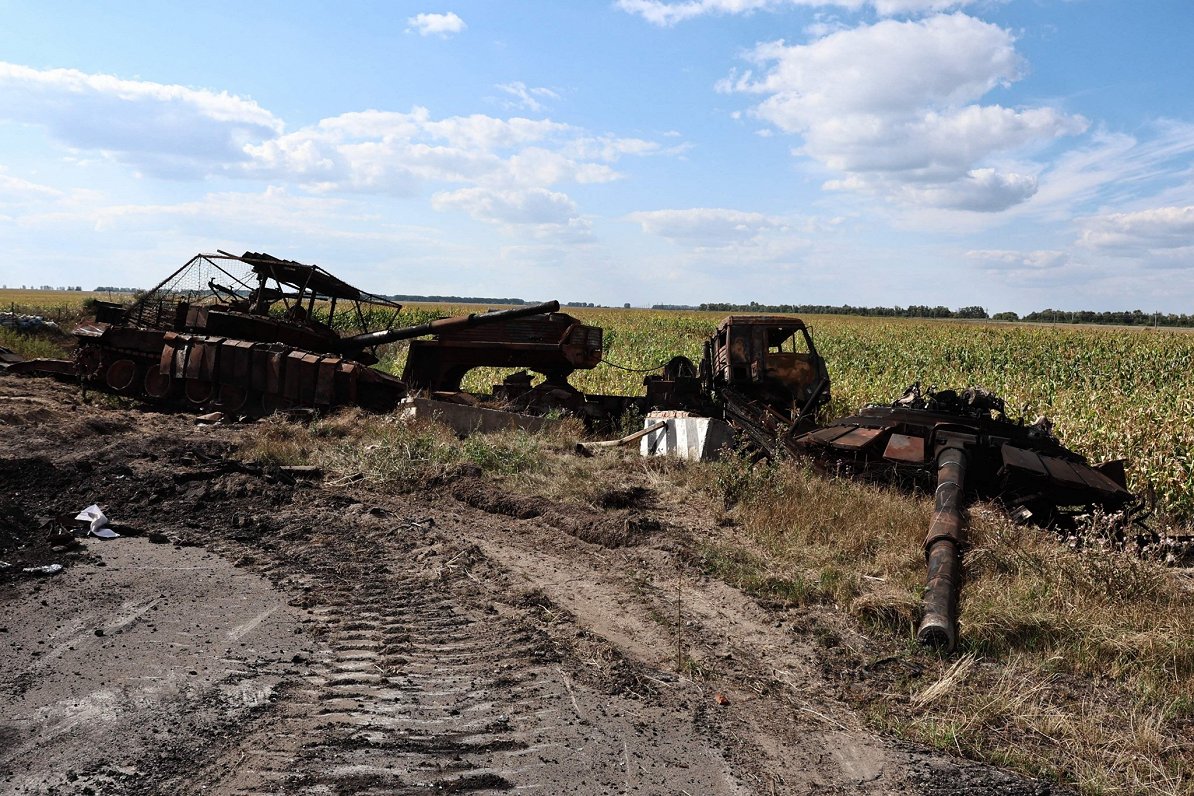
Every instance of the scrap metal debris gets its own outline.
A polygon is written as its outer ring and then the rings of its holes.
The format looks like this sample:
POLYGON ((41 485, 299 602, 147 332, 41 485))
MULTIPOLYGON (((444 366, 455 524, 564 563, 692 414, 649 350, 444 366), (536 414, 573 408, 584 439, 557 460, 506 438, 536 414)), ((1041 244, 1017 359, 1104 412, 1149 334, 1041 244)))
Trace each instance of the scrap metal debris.
POLYGON ((61 573, 64 569, 63 565, 56 563, 40 566, 23 568, 22 573, 44 576, 52 576, 61 573))
POLYGON ((494 338, 472 348, 457 338, 412 349, 412 374, 435 384, 455 382, 470 368, 488 364, 541 367, 551 379, 600 361, 601 330, 580 326, 569 316, 556 314, 560 304, 554 301, 487 313, 476 313, 404 327, 394 327, 401 305, 347 284, 322 268, 249 251, 239 256, 222 252, 198 255, 128 306, 98 300, 96 319, 73 329, 79 344, 73 361, 38 359, 8 364, 9 372, 79 378, 86 386, 155 402, 252 415, 291 409, 356 405, 389 412, 409 392, 406 382, 375 368, 377 346, 428 335, 461 334, 469 328, 523 321, 510 327, 507 339, 494 338), (383 327, 343 336, 333 328, 340 306, 359 327, 383 327))

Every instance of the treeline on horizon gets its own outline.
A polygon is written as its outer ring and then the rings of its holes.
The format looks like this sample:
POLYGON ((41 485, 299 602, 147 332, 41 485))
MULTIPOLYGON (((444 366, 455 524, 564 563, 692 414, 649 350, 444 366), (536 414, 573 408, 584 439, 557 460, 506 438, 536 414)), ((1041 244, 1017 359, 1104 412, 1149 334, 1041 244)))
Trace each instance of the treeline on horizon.
POLYGON ((433 295, 429 296, 417 295, 403 295, 395 294, 384 297, 397 302, 416 302, 462 304, 489 304, 512 305, 524 305, 528 302, 520 298, 504 298, 433 295))
POLYGON ((982 306, 968 306, 955 310, 942 306, 913 305, 908 307, 857 307, 850 305, 816 305, 812 304, 794 305, 788 304, 768 305, 751 302, 747 304, 717 303, 703 303, 699 305, 656 304, 651 307, 655 310, 694 310, 716 312, 740 312, 824 315, 843 315, 908 318, 926 318, 992 320, 1014 322, 1032 322, 1148 326, 1194 327, 1194 314, 1146 313, 1138 309, 1129 311, 1068 311, 1049 308, 1020 316, 1011 310, 990 315, 982 306))
MULTIPOLYGON (((1048 308, 1021 316, 1014 312, 1007 311, 990 314, 982 306, 969 306, 954 310, 944 306, 913 305, 906 307, 871 307, 846 305, 788 304, 767 305, 756 302, 741 304, 711 302, 697 305, 653 304, 651 310, 839 315, 904 318, 990 320, 996 321, 1176 327, 1194 327, 1194 314, 1178 313, 1146 313, 1139 309, 1124 311, 1059 310, 1048 308)), ((390 295, 385 298, 399 302, 512 305, 517 306, 533 303, 520 298, 506 298, 430 295, 390 295)), ((139 288, 99 286, 93 292, 128 293, 142 292, 139 288)), ((606 306, 590 302, 570 301, 561 306, 597 308, 606 306)))

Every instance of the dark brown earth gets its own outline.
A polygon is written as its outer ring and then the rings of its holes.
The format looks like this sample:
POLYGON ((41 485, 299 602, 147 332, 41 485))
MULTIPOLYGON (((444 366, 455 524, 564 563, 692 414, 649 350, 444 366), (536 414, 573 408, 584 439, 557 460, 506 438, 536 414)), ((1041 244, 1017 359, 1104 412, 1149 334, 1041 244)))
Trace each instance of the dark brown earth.
POLYGON ((843 688, 869 687, 882 700, 882 660, 828 608, 772 609, 699 572, 693 551, 701 535, 729 533, 681 506, 650 480, 613 485, 592 508, 510 495, 467 468, 427 491, 398 495, 296 479, 235 460, 239 426, 196 427, 190 416, 154 413, 104 400, 85 404, 74 388, 46 380, 0 378, 0 562, 0 751, 0 790, 6 793, 189 794, 577 793, 708 794, 1037 794, 1050 786, 872 734, 842 700, 843 688), (62 547, 71 540, 40 528, 44 520, 93 504, 102 505, 123 537, 62 547), (66 567, 53 577, 22 573, 22 568, 52 563, 66 567), (677 612, 680 616, 682 672, 677 675, 677 612))

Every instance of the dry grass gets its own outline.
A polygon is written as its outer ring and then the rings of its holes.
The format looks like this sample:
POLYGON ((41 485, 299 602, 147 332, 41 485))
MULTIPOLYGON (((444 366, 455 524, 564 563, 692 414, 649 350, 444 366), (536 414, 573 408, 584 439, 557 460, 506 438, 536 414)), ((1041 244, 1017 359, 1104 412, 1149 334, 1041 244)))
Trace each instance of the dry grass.
POLYGON ((876 727, 918 742, 1075 785, 1085 794, 1194 794, 1194 615, 1188 607, 1191 590, 1175 571, 1092 543, 1077 551, 1038 531, 1012 526, 999 512, 979 506, 973 511, 961 615, 961 649, 957 658, 940 658, 912 642, 925 570, 921 544, 930 513, 929 500, 852 482, 828 480, 791 464, 755 467, 734 456, 708 465, 641 459, 623 450, 583 459, 571 453, 580 425, 566 423, 540 435, 515 432, 458 439, 443 426, 348 411, 304 425, 273 418, 250 431, 244 454, 259 461, 320 465, 330 480, 358 478, 403 491, 425 485, 461 465, 474 464, 512 490, 559 501, 598 506, 601 494, 631 482, 650 485, 669 499, 707 508, 710 518, 730 525, 731 542, 698 541, 697 548, 707 571, 761 598, 790 606, 835 606, 854 619, 884 656, 900 661, 899 676, 871 678, 844 693, 876 727))
POLYGON ((559 445, 564 432, 557 430, 534 434, 517 430, 458 439, 448 427, 429 421, 407 421, 393 415, 373 415, 351 408, 303 425, 277 415, 256 425, 245 437, 241 455, 256 462, 289 465, 299 464, 320 466, 331 481, 359 480, 405 491, 437 480, 459 465, 472 464, 491 476, 507 476, 536 470, 544 465, 544 453, 559 445))
POLYGON ((739 527, 742 543, 705 551, 711 572, 759 596, 795 605, 834 604, 855 617, 916 675, 886 683, 880 695, 870 683, 867 696, 856 701, 879 727, 910 739, 1066 782, 1089 794, 1194 794, 1194 614, 1189 609, 1191 592, 1178 572, 1095 543, 1074 550, 1037 530, 1014 526, 995 510, 976 507, 962 595, 960 657, 945 660, 917 648, 912 640, 925 567, 920 546, 931 510, 927 500, 854 483, 829 480, 791 466, 753 468, 735 459, 690 472, 688 486, 701 493, 739 527))

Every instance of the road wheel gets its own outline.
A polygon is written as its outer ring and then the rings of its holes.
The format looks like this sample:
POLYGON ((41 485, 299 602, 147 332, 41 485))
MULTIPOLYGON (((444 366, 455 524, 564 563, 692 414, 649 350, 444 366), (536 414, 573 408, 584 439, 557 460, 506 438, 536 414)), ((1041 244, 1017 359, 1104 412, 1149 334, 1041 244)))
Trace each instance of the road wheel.
POLYGON ((105 382, 108 387, 118 392, 125 392, 134 384, 137 373, 136 363, 129 359, 119 359, 110 364, 105 373, 105 382))

